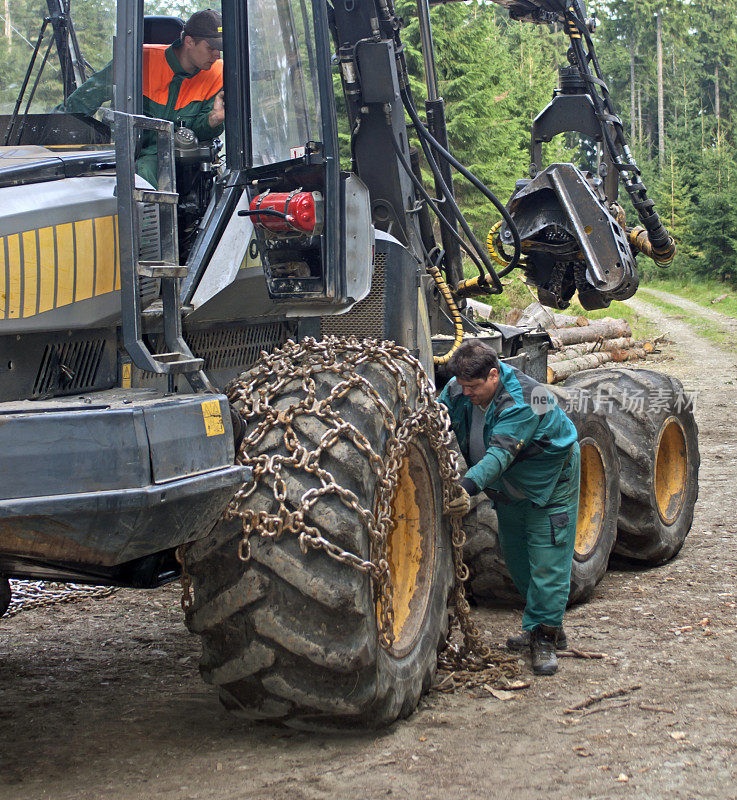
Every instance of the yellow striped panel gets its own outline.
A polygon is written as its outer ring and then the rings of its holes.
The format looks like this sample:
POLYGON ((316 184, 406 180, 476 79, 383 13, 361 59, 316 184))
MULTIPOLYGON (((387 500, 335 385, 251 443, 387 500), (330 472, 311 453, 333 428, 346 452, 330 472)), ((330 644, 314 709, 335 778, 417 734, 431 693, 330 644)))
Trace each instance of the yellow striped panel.
POLYGON ((94 222, 96 245, 96 269, 95 292, 96 296, 113 291, 115 276, 115 254, 117 250, 114 239, 115 233, 114 216, 97 218, 94 222))
POLYGON ((26 318, 80 301, 112 292, 120 289, 120 273, 117 214, 93 219, 55 225, 0 237, 0 320, 26 318))
POLYGON ((38 270, 38 259, 36 241, 36 232, 35 230, 22 233, 24 281, 22 313, 23 318, 34 316, 37 312, 38 270))
POLYGON ((45 227, 38 230, 38 253, 40 265, 39 272, 39 313, 51 310, 55 307, 55 296, 56 268, 54 238, 54 227, 45 227))
POLYGON ((56 308, 67 305, 74 301, 75 266, 74 239, 74 223, 65 223, 56 226, 55 230, 57 249, 57 287, 56 308))
POLYGON ((85 300, 93 297, 94 287, 95 267, 94 225, 92 219, 75 222, 76 272, 75 301, 85 300))
POLYGON ((20 253, 20 236, 17 234, 7 236, 8 252, 8 258, 7 269, 9 281, 9 298, 8 319, 16 319, 20 317, 22 294, 22 277, 20 253))
POLYGON ((115 251, 114 290, 120 290, 121 286, 120 277, 120 261, 119 238, 118 216, 114 215, 114 239, 115 251))

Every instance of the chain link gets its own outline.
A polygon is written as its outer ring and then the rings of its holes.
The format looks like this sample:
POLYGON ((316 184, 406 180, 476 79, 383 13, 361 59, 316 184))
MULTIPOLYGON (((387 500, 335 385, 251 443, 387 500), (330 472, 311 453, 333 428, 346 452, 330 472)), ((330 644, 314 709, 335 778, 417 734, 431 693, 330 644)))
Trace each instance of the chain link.
POLYGON ((8 618, 24 611, 65 603, 70 603, 102 598, 117 592, 117 588, 108 586, 93 586, 45 581, 11 580, 12 595, 10 604, 2 618, 8 618))
POLYGON ((181 579, 182 593, 180 602, 185 614, 189 612, 193 605, 192 582, 191 577, 186 569, 183 554, 183 549, 180 545, 175 551, 175 557, 181 568, 181 579))
MULTIPOLYGON (((225 519, 240 519, 242 533, 237 556, 246 563, 251 557, 251 536, 277 540, 285 534, 296 536, 302 552, 321 550, 331 558, 372 577, 378 612, 378 636, 381 647, 391 649, 394 639, 393 588, 387 554, 388 539, 393 528, 392 509, 402 462, 411 443, 423 435, 436 455, 442 486, 442 509, 450 519, 455 580, 450 599, 462 637, 461 645, 448 644, 438 663, 445 669, 489 669, 491 655, 470 615, 464 587, 469 572, 463 561, 464 534, 459 516, 450 514, 449 504, 461 494, 457 452, 452 447, 450 420, 446 410, 435 398, 434 389, 419 361, 405 348, 389 342, 332 337, 319 341, 308 338, 299 343, 291 341, 271 353, 262 352, 259 364, 227 387, 226 396, 243 417, 247 429, 236 461, 253 469, 253 483, 238 490, 225 513, 225 519), (333 496, 355 513, 369 533, 370 556, 367 560, 326 539, 318 529, 304 521, 313 507, 323 498, 333 496), (348 442, 364 455, 375 478, 376 490, 373 509, 363 507, 353 492, 337 483, 320 459, 341 441, 348 442), (374 450, 364 433, 339 415, 334 404, 356 389, 370 400, 388 435, 383 457, 374 450), (392 410, 359 368, 367 364, 381 365, 396 381, 397 410, 392 410), (296 508, 287 507, 286 477, 290 470, 312 475, 320 485, 304 492, 296 508), (326 429, 313 451, 305 448, 294 430, 301 417, 317 418, 326 429), (277 506, 275 511, 257 511, 249 507, 249 500, 258 487, 269 486, 277 506), (286 453, 253 454, 277 428, 286 453), (282 410, 274 406, 286 388, 295 393, 295 381, 300 381, 303 397, 282 410), (316 374, 334 374, 336 383, 324 399, 317 399, 316 374)), ((192 606, 191 581, 184 565, 185 550, 177 555, 184 568, 182 606, 188 611, 192 606)))

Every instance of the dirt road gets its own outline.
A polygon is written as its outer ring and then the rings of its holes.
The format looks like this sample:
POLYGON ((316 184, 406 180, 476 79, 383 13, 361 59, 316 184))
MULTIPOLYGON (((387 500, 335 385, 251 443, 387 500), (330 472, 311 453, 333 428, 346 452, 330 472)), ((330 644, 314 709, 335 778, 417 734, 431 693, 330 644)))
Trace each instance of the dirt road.
MULTIPOLYGON (((701 490, 694 526, 679 557, 655 571, 615 565, 589 604, 572 609, 567 618, 569 637, 577 647, 606 652, 610 658, 594 661, 566 659, 556 678, 535 678, 522 666, 532 686, 506 702, 485 696, 431 694, 412 718, 380 733, 333 737, 299 734, 268 726, 249 727, 224 712, 197 674, 198 641, 182 625, 176 586, 150 593, 124 591, 105 599, 23 613, 0 623, 0 799, 162 798, 304 800, 315 798, 530 798, 737 798, 737 455, 736 356, 698 337, 691 328, 636 299, 630 303, 666 329, 677 343, 672 360, 653 366, 681 377, 687 388, 699 391, 696 407, 702 453, 701 490), (590 695, 637 685, 641 688, 590 708, 590 714, 564 712, 590 695)), ((501 642, 519 623, 520 609, 480 608, 474 614, 491 641, 501 642)))
POLYGON ((653 289, 645 286, 637 297, 646 301, 648 294, 672 304, 680 306, 685 311, 701 318, 722 324, 726 327, 732 329, 737 327, 737 320, 718 311, 703 306, 695 302, 671 293, 660 290, 653 289))

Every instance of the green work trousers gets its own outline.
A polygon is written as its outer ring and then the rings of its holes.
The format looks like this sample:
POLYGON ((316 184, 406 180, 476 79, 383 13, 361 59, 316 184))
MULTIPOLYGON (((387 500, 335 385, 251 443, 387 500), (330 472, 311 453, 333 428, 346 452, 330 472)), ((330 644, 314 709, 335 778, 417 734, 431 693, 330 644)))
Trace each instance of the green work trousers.
POLYGON ((155 147, 153 152, 142 153, 136 161, 136 173, 150 183, 156 190, 158 187, 158 159, 155 147))
POLYGON ((541 624, 556 627, 561 626, 568 598, 573 554, 574 550, 579 499, 580 467, 580 449, 578 443, 574 443, 569 461, 563 469, 547 505, 539 508, 527 500, 512 502, 497 502, 498 532, 501 549, 514 583, 526 602, 522 624, 524 630, 531 631, 541 624))

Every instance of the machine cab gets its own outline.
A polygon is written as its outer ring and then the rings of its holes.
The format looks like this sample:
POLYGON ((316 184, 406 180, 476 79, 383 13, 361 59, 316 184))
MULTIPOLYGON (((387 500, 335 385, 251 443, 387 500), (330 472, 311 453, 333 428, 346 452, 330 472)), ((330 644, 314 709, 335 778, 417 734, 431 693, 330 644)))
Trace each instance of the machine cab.
POLYGON ((331 67, 331 48, 326 5, 308 0, 224 0, 222 8, 225 127, 211 139, 193 134, 162 100, 159 113, 144 90, 145 48, 166 48, 180 39, 183 20, 154 14, 161 7, 145 0, 122 0, 98 20, 104 9, 80 1, 47 0, 49 14, 40 23, 33 55, 24 74, 5 91, 0 116, 0 191, 10 194, 0 215, 0 236, 8 237, 3 265, 9 288, 0 301, 0 333, 119 326, 124 345, 138 369, 156 373, 169 370, 144 341, 148 329, 168 331, 164 354, 182 353, 177 371, 186 371, 192 363, 181 340, 181 324, 199 325, 319 316, 345 311, 370 291, 374 244, 368 190, 355 175, 341 173, 331 67), (141 158, 153 149, 155 165, 144 172, 141 158), (157 112, 169 121, 155 123, 157 112))

